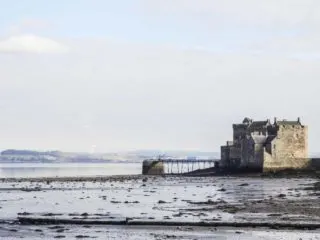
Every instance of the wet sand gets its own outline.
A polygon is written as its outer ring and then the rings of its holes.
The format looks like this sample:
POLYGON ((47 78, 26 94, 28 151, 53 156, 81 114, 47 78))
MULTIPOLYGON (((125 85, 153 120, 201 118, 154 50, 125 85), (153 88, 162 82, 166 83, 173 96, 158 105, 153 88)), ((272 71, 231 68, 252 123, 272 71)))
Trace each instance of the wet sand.
POLYGON ((167 239, 171 238, 186 239, 212 239, 213 235, 219 239, 228 239, 235 235, 239 239, 280 239, 288 236, 289 232, 296 231, 291 239, 320 239, 320 184, 318 178, 296 178, 218 177, 148 177, 136 175, 132 176, 50 178, 0 179, 0 237, 10 236, 10 239, 17 239, 22 236, 27 239, 63 237, 70 239, 85 237, 96 237, 103 240, 107 236, 111 239, 167 239), (53 225, 61 232, 52 231, 53 225))
POLYGON ((306 239, 310 240, 312 239, 316 240, 320 239, 319 232, 315 231, 276 230, 262 229, 248 229, 214 228, 192 227, 149 227, 129 226, 125 227, 119 226, 97 226, 85 225, 81 226, 63 225, 50 225, 46 226, 20 226, 18 230, 12 226, 4 226, 0 227, 0 239, 24 239, 28 240, 45 239, 106 239, 125 240, 127 239, 142 240, 152 239, 157 240, 171 239, 188 240, 210 240, 215 239, 219 240, 232 239, 254 240, 258 239, 265 240, 281 240, 285 239, 296 240, 306 239))

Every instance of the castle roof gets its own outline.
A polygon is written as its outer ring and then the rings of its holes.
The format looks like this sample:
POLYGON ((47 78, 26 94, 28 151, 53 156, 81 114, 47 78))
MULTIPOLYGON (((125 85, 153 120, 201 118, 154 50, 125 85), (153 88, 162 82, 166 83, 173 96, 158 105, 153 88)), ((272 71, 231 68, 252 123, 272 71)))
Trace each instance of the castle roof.
POLYGON ((240 124, 233 124, 233 128, 239 128, 237 129, 241 128, 245 129, 249 126, 246 124, 242 123, 240 124))
POLYGON ((276 121, 275 124, 280 125, 301 125, 300 121, 299 120, 297 121, 292 121, 282 120, 280 121, 276 121))
POLYGON ((249 129, 257 129, 262 128, 268 125, 269 125, 269 121, 267 120, 265 121, 254 121, 249 125, 249 129))
POLYGON ((244 124, 248 124, 252 123, 253 120, 247 117, 245 117, 242 123, 244 124))
POLYGON ((249 125, 254 127, 258 126, 256 127, 260 126, 264 126, 268 124, 268 120, 264 121, 254 121, 249 125))

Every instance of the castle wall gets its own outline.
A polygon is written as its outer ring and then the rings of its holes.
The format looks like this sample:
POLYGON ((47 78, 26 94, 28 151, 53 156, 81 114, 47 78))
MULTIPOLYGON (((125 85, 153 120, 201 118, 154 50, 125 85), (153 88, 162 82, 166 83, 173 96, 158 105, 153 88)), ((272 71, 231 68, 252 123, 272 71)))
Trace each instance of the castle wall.
POLYGON ((243 168, 262 169, 263 163, 263 157, 264 145, 261 143, 255 143, 253 139, 251 138, 249 139, 245 139, 242 141, 241 156, 241 167, 243 168))
POLYGON ((247 125, 241 124, 234 124, 233 127, 233 141, 236 142, 240 140, 245 138, 247 131, 247 125))
POLYGON ((220 167, 227 167, 229 166, 229 162, 230 148, 229 146, 221 146, 220 155, 221 153, 220 162, 220 167))
POLYGON ((249 158, 249 152, 250 150, 249 143, 248 139, 244 139, 241 143, 241 167, 246 167, 248 166, 249 158))
POLYGON ((254 144, 254 151, 252 156, 250 156, 248 163, 248 168, 255 169, 259 169, 260 171, 263 167, 264 155, 264 148, 263 144, 254 144))
POLYGON ((230 146, 222 146, 221 149, 221 162, 220 166, 223 167, 238 167, 240 166, 241 154, 241 145, 234 145, 230 146))
POLYGON ((289 157, 281 158, 273 158, 271 154, 270 154, 266 151, 264 151, 263 172, 277 171, 281 170, 296 169, 294 170, 303 169, 309 169, 312 165, 311 159, 309 158, 287 158, 289 157))
POLYGON ((229 158, 232 159, 241 159, 241 145, 235 145, 230 147, 230 151, 229 158))
POLYGON ((241 145, 235 145, 230 147, 230 156, 229 154, 230 162, 230 167, 235 168, 236 168, 240 167, 241 161, 241 145))
POLYGON ((276 159, 280 159, 303 158, 308 158, 307 127, 299 125, 280 125, 277 133, 277 137, 272 141, 271 146, 272 157, 276 159))
POLYGON ((263 166, 263 172, 274 171, 288 169, 306 169, 310 168, 311 164, 311 159, 308 158, 308 140, 307 142, 308 134, 308 129, 306 126, 296 125, 279 125, 276 138, 272 140, 271 144, 264 151, 263 159, 264 157, 263 166))

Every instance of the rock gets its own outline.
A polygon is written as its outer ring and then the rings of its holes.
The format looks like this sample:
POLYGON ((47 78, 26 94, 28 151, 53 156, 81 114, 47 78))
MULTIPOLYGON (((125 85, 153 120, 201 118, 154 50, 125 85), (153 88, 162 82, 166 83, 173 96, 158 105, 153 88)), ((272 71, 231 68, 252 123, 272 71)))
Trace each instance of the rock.
POLYGON ((281 228, 279 226, 275 224, 275 225, 270 226, 271 229, 274 229, 277 230, 281 228))
POLYGON ((90 236, 86 235, 79 235, 75 236, 75 238, 90 238, 90 236))
POLYGON ((26 212, 22 212, 24 213, 18 213, 18 215, 23 215, 24 216, 31 215, 33 214, 26 212))
POLYGON ((243 184, 238 185, 240 186, 249 186, 249 184, 247 183, 243 183, 243 184))
POLYGON ((269 214, 266 216, 273 217, 282 216, 282 214, 274 213, 270 214, 269 214))
POLYGON ((64 214, 60 214, 56 213, 57 214, 53 213, 44 213, 46 214, 42 214, 42 216, 61 216, 64 214))
POLYGON ((286 197, 286 194, 279 194, 278 196, 279 198, 283 198, 286 197))
POLYGON ((177 238, 177 236, 173 235, 165 235, 165 238, 177 238))
POLYGON ((60 229, 65 227, 61 226, 57 225, 57 226, 48 227, 48 229, 60 229))

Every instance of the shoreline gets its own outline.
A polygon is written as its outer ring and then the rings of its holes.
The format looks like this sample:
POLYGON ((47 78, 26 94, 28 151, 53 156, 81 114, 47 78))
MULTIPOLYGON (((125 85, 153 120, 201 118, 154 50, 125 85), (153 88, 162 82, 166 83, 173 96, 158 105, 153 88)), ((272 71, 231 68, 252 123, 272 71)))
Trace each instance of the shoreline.
POLYGON ((45 181, 54 182, 91 182, 121 181, 136 180, 147 178, 146 179, 152 178, 156 179, 163 178, 163 179, 170 178, 214 178, 218 177, 235 178, 258 178, 262 179, 283 178, 299 178, 303 179, 305 178, 320 179, 320 172, 290 172, 284 171, 286 172, 266 173, 235 173, 213 174, 209 173, 197 174, 175 174, 153 175, 134 174, 126 175, 109 175, 101 176, 103 175, 93 176, 79 176, 45 177, 38 177, 4 178, 0 178, 0 182, 30 182, 28 181, 37 182, 47 182, 45 181))

